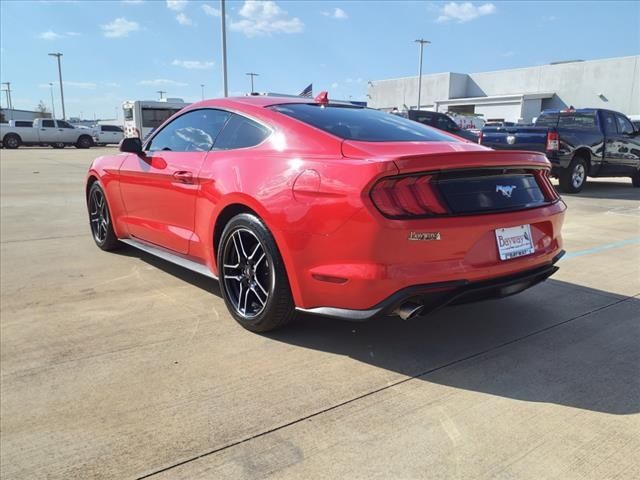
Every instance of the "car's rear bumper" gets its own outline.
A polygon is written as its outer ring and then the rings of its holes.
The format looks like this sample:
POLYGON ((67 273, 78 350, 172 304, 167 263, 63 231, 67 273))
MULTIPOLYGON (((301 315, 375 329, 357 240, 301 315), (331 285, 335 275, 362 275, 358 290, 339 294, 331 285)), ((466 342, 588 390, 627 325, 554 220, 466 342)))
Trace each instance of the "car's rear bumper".
POLYGON ((457 304, 504 297, 519 293, 545 280, 555 273, 559 269, 555 264, 566 253, 562 249, 548 264, 514 274, 481 281, 474 281, 462 280, 410 286, 396 292, 373 307, 365 310, 337 308, 333 307, 298 308, 297 311, 333 318, 355 321, 365 321, 378 316, 393 315, 395 311, 405 303, 410 302, 422 306, 421 314, 428 313, 450 304, 457 304))

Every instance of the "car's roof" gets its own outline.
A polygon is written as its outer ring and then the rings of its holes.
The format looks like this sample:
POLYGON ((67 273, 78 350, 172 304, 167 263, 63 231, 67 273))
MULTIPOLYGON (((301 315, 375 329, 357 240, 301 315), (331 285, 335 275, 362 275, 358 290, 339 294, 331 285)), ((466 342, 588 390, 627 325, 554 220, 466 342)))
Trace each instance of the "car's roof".
MULTIPOLYGON (((208 106, 212 107, 226 105, 234 105, 241 106, 246 105, 256 107, 266 107, 276 105, 297 103, 295 104, 315 104, 316 102, 312 99, 307 97, 287 96, 263 95, 254 95, 250 96, 230 97, 206 100, 192 104, 191 107, 195 106, 204 107, 208 106)), ((333 105, 347 105, 358 109, 358 106, 347 102, 334 102, 330 100, 329 106, 333 105)))

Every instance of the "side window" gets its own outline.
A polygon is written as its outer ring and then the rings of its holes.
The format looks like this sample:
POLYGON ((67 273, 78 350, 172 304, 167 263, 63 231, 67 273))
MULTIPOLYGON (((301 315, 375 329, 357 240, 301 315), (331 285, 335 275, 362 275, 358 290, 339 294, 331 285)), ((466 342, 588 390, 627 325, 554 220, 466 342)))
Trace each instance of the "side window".
POLYGON ((246 148, 258 145, 266 139, 271 133, 269 129, 253 121, 239 115, 233 114, 231 118, 219 136, 215 143, 215 150, 224 150, 246 148))
POLYGON ((446 116, 438 116, 437 121, 437 127, 442 130, 449 131, 453 129, 455 129, 455 124, 451 119, 446 116))
POLYGON ((48 128, 55 128, 55 124, 53 120, 42 120, 41 127, 48 128))
POLYGON ((604 123, 604 131, 606 135, 616 135, 617 133, 616 122, 613 114, 609 112, 602 112, 602 116, 604 123))
POLYGON ((621 115, 617 115, 614 117, 616 117, 618 128, 618 132, 622 134, 633 134, 634 132, 633 126, 629 120, 621 115))
POLYGON ((203 109, 188 112, 175 119, 154 136, 147 146, 147 150, 154 151, 195 152, 209 151, 218 135, 231 115, 228 111, 210 109, 203 109))
POLYGON ((58 120, 58 127, 61 128, 66 128, 70 129, 74 128, 73 126, 66 122, 67 121, 58 120))

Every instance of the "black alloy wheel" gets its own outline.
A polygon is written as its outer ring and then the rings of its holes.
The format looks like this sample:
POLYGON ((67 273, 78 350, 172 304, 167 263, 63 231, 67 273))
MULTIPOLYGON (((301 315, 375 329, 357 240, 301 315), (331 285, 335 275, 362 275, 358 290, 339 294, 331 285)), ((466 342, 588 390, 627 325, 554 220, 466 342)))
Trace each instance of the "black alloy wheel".
POLYGON ((111 250, 117 247, 119 243, 112 228, 108 206, 104 192, 97 181, 91 187, 88 198, 88 207, 90 223, 93 238, 97 246, 104 250, 111 250))
POLYGON ((247 329, 256 332, 266 332, 277 328, 289 322, 294 317, 294 306, 284 265, 272 235, 260 219, 250 214, 239 214, 231 219, 223 231, 218 250, 218 267, 221 288, 226 305, 235 320, 247 329))

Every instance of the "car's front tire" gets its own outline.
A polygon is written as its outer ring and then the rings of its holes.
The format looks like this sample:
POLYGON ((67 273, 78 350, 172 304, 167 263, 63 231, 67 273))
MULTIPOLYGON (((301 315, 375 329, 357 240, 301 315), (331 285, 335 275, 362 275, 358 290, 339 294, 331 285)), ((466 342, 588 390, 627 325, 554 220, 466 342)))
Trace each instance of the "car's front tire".
POLYGON ((285 267, 273 237, 262 221, 255 215, 244 213, 232 218, 225 227, 219 243, 217 258, 220 286, 227 307, 236 321, 246 329, 255 332, 267 332, 283 326, 294 318, 295 310, 285 267))
POLYGON ((106 251, 112 250, 119 247, 120 243, 117 238, 113 229, 110 212, 108 206, 106 196, 99 182, 95 181, 90 188, 87 200, 88 210, 91 230, 94 241, 99 248, 106 251))
POLYGON ((562 192, 569 193, 579 193, 583 188, 587 181, 588 169, 588 165, 584 158, 576 155, 571 162, 568 168, 561 170, 559 178, 559 185, 562 192))

